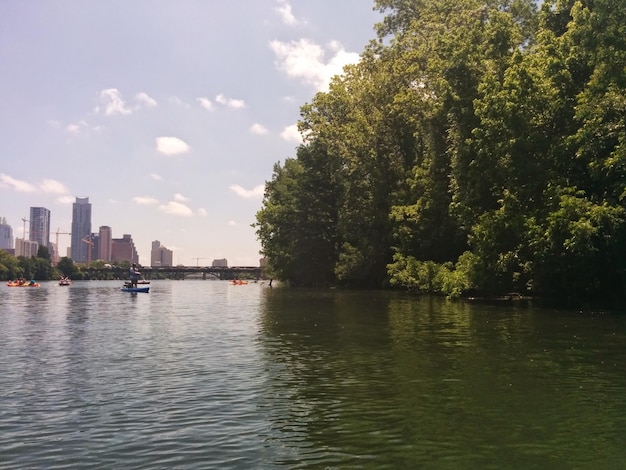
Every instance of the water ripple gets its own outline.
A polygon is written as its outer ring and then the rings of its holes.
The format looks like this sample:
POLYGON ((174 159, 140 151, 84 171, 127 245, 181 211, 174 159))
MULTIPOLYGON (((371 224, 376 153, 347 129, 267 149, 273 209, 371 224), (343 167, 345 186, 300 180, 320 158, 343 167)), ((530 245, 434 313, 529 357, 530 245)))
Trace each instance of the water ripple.
POLYGON ((61 289, 50 283, 31 293, 8 289, 0 290, 0 432, 2 436, 0 468, 117 468, 140 469, 165 468, 507 468, 590 467, 616 468, 626 457, 620 438, 626 430, 624 362, 625 320, 620 316, 604 315, 601 321, 560 312, 524 311, 410 300, 396 294, 275 290, 256 284, 235 288, 224 282, 153 282, 150 295, 122 296, 114 282, 83 282, 61 289))

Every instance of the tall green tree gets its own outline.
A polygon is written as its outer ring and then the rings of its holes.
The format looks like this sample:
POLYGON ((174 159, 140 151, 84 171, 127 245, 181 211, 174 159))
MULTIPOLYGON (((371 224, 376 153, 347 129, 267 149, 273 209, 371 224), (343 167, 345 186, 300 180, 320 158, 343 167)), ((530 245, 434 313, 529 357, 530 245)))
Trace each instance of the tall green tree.
POLYGON ((406 139, 406 126, 400 121, 392 108, 395 84, 392 76, 384 67, 385 63, 378 61, 374 53, 364 57, 360 64, 347 68, 343 77, 336 77, 327 93, 319 93, 309 105, 303 106, 301 126, 311 143, 322 143, 333 157, 332 172, 337 196, 336 238, 339 250, 334 271, 339 282, 347 285, 360 286, 381 286, 386 278, 386 265, 391 257, 391 227, 389 212, 406 177, 407 158, 411 158, 412 138, 406 139))
POLYGON ((0 280, 6 281, 11 280, 18 279, 24 277, 24 272, 19 263, 16 257, 10 254, 5 250, 0 250, 0 280))
POLYGON ((78 269, 71 258, 66 257, 62 257, 59 261, 57 265, 57 269, 61 272, 63 276, 68 277, 72 279, 76 279, 76 274, 78 273, 78 269))
POLYGON ((296 255, 296 247, 300 233, 299 224, 300 220, 296 196, 300 188, 299 179, 302 172, 302 165, 295 159, 286 159, 282 166, 278 163, 274 165, 272 180, 266 183, 263 207, 256 215, 256 222, 254 226, 258 237, 261 242, 262 252, 268 259, 268 271, 271 276, 284 280, 290 280, 297 286, 300 282, 298 269, 302 269, 301 262, 296 255))
POLYGON ((481 126, 475 105, 483 95, 484 80, 501 80, 515 52, 532 42, 533 2, 488 2, 468 0, 464 1, 423 1, 417 9, 414 2, 391 1, 377 2, 380 7, 396 8, 383 24, 382 31, 396 33, 390 47, 394 52, 395 70, 403 76, 407 85, 395 99, 403 106, 406 122, 412 122, 416 139, 416 163, 409 181, 410 187, 405 203, 394 207, 391 214, 396 242, 396 254, 390 272, 396 281, 404 275, 398 265, 414 266, 410 259, 443 263, 456 260, 466 247, 471 228, 486 209, 496 208, 499 197, 498 170, 491 156, 478 158, 477 148, 471 145, 474 131, 481 126))

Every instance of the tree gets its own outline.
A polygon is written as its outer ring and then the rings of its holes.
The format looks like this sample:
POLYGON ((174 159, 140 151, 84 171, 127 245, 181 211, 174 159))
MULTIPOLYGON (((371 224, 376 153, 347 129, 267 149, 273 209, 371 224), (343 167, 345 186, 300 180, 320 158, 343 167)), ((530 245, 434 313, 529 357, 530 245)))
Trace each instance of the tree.
POLYGON ((78 269, 74 263, 73 260, 67 257, 62 257, 57 265, 57 269, 61 272, 63 276, 71 279, 75 279, 78 272, 78 269))
POLYGON ((48 247, 41 245, 38 248, 38 249, 36 257, 50 261, 51 261, 51 258, 50 253, 48 247))
POLYGON ((4 281, 12 280, 22 278, 24 277, 24 272, 19 263, 16 257, 12 256, 8 252, 4 250, 0 250, 0 279, 4 281))
POLYGON ((290 280, 297 286, 300 281, 298 273, 300 260, 296 256, 296 246, 299 236, 299 215, 296 196, 299 190, 299 178, 302 173, 302 167, 296 159, 286 159, 282 167, 278 162, 274 166, 272 180, 266 183, 262 209, 256 215, 257 222, 253 226, 260 241, 263 255, 268 258, 268 275, 284 280, 290 280))
POLYGON ((623 293, 626 282, 626 56, 626 4, 617 0, 545 0, 538 14, 533 0, 377 0, 374 5, 387 15, 377 27, 379 39, 370 43, 358 64, 345 68, 343 76, 333 78, 328 92, 317 94, 311 103, 302 107, 300 128, 307 139, 294 160, 276 168, 273 180, 267 184, 263 210, 258 213, 258 231, 265 253, 274 257, 273 266, 294 283, 309 284, 328 278, 332 263, 337 283, 362 287, 392 285, 453 295, 471 290, 491 294, 514 291, 545 295, 606 295, 611 292, 623 293))

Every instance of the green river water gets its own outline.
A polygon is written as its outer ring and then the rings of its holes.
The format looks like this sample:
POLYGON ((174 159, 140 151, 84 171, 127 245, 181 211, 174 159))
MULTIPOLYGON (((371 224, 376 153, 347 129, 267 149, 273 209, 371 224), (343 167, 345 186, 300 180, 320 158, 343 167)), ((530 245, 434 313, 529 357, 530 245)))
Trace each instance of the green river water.
POLYGON ((149 294, 120 293, 120 281, 83 281, 64 288, 50 281, 37 288, 0 287, 0 468, 142 468, 218 469, 239 468, 328 468, 609 469, 626 467, 626 312, 583 308, 559 309, 518 302, 450 302, 440 299, 412 297, 401 293, 290 289, 259 283, 237 286, 221 281, 153 281, 149 294))

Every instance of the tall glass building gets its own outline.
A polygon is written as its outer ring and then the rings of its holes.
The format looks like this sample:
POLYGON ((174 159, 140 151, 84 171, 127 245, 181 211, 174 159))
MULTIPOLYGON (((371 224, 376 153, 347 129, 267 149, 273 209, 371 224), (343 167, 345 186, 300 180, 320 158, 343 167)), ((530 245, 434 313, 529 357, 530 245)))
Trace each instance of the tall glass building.
POLYGON ((13 236, 12 227, 6 222, 6 218, 0 216, 0 249, 13 249, 14 245, 13 244, 13 236))
POLYGON ((91 205, 88 198, 77 198, 75 203, 72 206, 71 244, 71 258, 74 262, 81 263, 86 263, 88 260, 88 251, 92 246, 82 240, 87 239, 91 236, 91 205))
POLYGON ((39 246, 50 247, 50 210, 43 207, 31 207, 30 210, 29 241, 37 242, 39 246))

